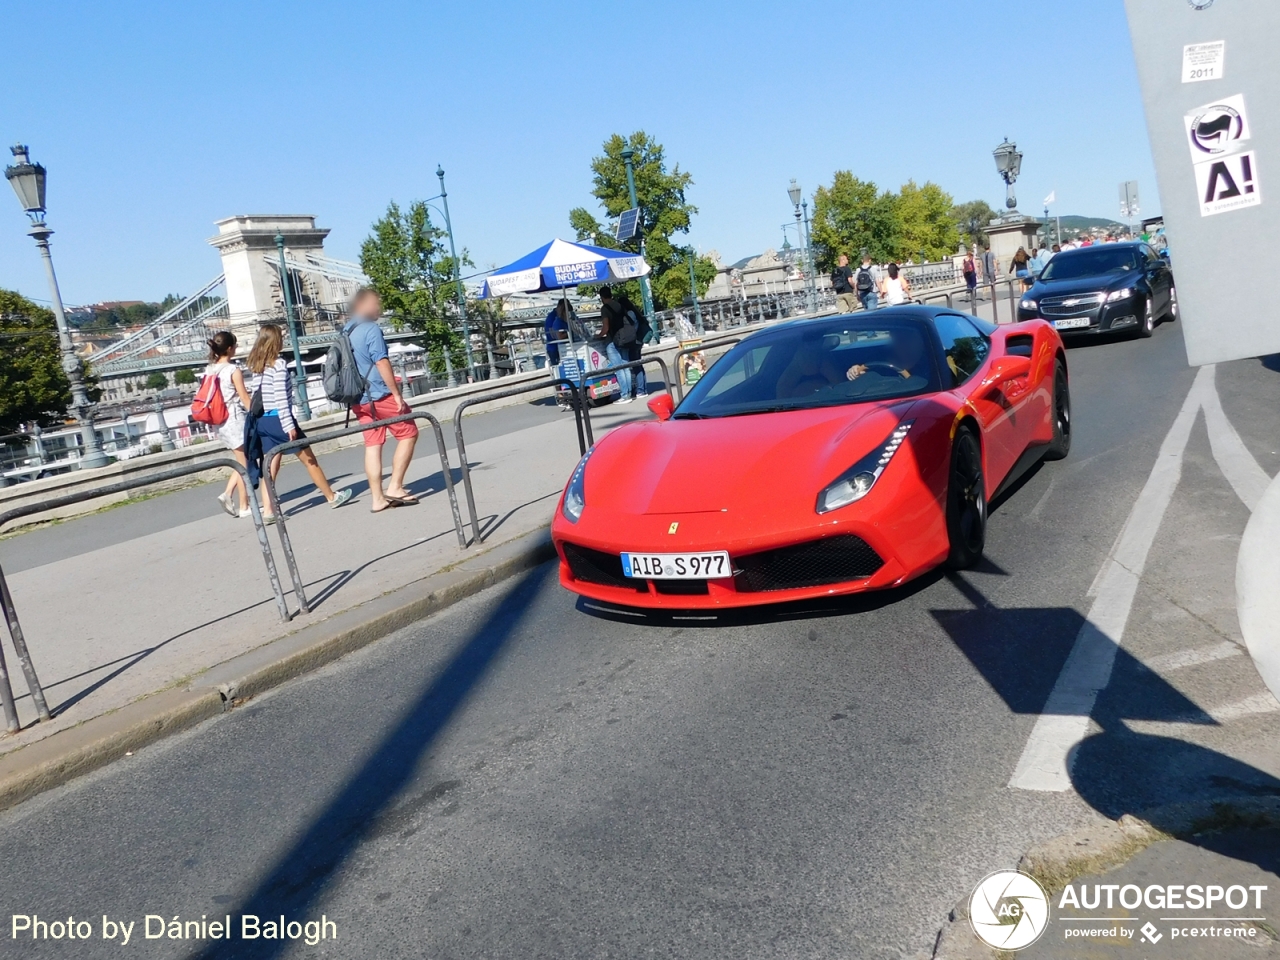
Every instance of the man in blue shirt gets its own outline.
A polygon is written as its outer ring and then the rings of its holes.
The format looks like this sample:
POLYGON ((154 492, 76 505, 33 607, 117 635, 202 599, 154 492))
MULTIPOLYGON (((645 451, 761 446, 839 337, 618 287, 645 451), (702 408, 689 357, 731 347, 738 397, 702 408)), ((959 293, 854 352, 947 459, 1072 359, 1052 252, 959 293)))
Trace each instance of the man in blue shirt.
MULTIPOLYGON (((343 329, 350 339, 359 374, 365 379, 366 389, 361 401, 352 408, 359 423, 370 423, 410 412, 410 408, 401 395, 389 358, 386 342, 377 320, 382 312, 380 297, 370 288, 361 288, 350 302, 350 318, 343 329)), ((419 501, 404 486, 405 475, 412 459, 418 433, 416 422, 409 420, 364 430, 365 466, 372 501, 371 512, 378 513, 390 508, 415 504, 419 501), (391 476, 384 493, 382 452, 388 429, 396 439, 391 476)))

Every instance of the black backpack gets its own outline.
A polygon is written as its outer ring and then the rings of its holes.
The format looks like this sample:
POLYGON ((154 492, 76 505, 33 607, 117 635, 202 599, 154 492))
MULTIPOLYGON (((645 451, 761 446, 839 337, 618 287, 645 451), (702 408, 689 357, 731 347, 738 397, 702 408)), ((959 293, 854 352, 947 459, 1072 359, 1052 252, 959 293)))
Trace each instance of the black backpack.
POLYGON ((874 279, 870 267, 864 266, 858 270, 856 277, 856 289, 860 294, 870 292, 875 286, 874 279))
POLYGON ((367 379, 360 374, 349 335, 345 328, 339 330, 337 338, 327 353, 324 362, 322 380, 326 396, 330 401, 347 406, 349 423, 350 408, 361 401, 367 389, 367 379))

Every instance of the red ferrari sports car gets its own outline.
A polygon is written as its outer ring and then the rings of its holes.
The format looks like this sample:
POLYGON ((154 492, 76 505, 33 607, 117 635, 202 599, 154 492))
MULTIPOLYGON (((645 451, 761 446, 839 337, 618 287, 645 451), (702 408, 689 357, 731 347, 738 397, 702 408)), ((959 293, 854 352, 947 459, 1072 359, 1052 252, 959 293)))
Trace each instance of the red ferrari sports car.
POLYGON ((625 424, 595 445, 577 465, 562 496, 551 527, 564 587, 585 597, 624 607, 693 609, 753 605, 895 587, 943 563, 962 569, 978 562, 983 552, 988 503, 1038 461, 1065 457, 1070 447, 1070 400, 1064 347, 1054 328, 1041 319, 998 327, 952 310, 906 305, 850 316, 786 322, 748 336, 719 358, 677 407, 665 392, 648 401, 658 420, 625 424))

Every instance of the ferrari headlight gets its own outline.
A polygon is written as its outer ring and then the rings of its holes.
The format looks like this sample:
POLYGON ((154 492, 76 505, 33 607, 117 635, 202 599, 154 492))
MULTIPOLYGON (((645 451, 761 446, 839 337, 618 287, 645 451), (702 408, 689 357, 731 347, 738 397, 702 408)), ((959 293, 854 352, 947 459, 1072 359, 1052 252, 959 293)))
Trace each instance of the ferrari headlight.
POLYGON ((562 515, 570 522, 577 523, 580 518, 585 507, 585 483, 584 479, 586 464, 594 449, 593 447, 580 460, 569 480, 563 500, 562 509, 562 515))
POLYGON ((1118 302, 1130 298, 1134 292, 1133 288, 1126 287, 1113 292, 1106 297, 1106 303, 1118 302))
POLYGON ((862 499, 872 488, 904 441, 914 421, 903 421, 891 434, 884 443, 855 464, 819 494, 815 511, 821 514, 835 510, 862 499))
POLYGON ((1031 310, 1036 310, 1038 306, 1037 301, 1033 299, 1022 299, 1020 305, 1022 309, 1031 310))

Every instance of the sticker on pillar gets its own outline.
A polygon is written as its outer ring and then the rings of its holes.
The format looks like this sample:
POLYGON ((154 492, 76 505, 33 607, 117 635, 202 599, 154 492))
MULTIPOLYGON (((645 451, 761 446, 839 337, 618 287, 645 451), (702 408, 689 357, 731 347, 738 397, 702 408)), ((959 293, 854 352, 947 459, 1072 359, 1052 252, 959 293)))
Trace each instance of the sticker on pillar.
POLYGON ((1239 154, 1226 155, 1215 160, 1196 164, 1194 169, 1203 217, 1259 205, 1262 201, 1258 180, 1256 154, 1252 151, 1239 154))
POLYGON ((1211 42, 1185 45, 1183 50, 1182 83, 1189 83, 1220 79, 1224 76, 1225 48, 1226 44, 1225 40, 1211 42))
POLYGON ((1184 116, 1184 120, 1192 162, 1198 163, 1228 153, 1238 151, 1251 137, 1251 131, 1245 107, 1243 95, 1238 94, 1192 110, 1184 116))

